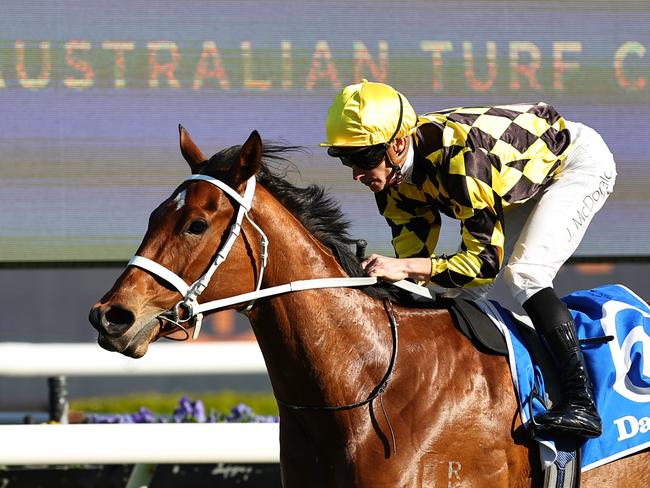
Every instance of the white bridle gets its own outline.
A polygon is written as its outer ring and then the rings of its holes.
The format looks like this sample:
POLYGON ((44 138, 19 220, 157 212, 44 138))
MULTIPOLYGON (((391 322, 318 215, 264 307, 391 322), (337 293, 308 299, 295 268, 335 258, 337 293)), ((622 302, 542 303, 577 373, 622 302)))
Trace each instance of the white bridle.
MULTIPOLYGON (((379 281, 376 277, 356 278, 332 278, 301 280, 261 290, 262 279, 268 259, 268 238, 259 226, 248 216, 256 189, 256 179, 254 175, 248 178, 243 196, 222 181, 207 175, 192 175, 183 181, 206 181, 221 189, 239 204, 236 220, 231 224, 228 237, 206 272, 193 283, 189 285, 174 272, 150 259, 136 254, 129 261, 127 266, 134 266, 143 269, 167 282, 179 291, 183 298, 171 309, 160 315, 167 320, 174 323, 187 332, 181 323, 194 322, 187 325, 194 326, 193 339, 198 337, 205 312, 243 303, 250 302, 246 309, 249 310, 257 299, 302 290, 338 287, 353 287, 376 285, 379 281), (261 258, 261 267, 256 287, 254 291, 226 298, 199 304, 197 299, 206 288, 219 265, 225 261, 241 231, 244 216, 261 236, 260 254, 261 258), (187 317, 180 319, 180 311, 181 306, 187 311, 187 317), (171 313, 172 317, 164 316, 171 313)), ((432 299, 432 295, 427 288, 403 280, 392 284, 411 292, 432 299)))

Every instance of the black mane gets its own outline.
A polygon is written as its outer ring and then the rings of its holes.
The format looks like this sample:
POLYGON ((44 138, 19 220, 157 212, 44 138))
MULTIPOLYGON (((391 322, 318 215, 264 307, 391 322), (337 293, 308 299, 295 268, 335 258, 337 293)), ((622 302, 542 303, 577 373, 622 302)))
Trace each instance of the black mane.
MULTIPOLYGON (((286 178, 290 170, 296 170, 292 162, 287 158, 287 154, 293 152, 305 152, 300 146, 286 146, 265 142, 263 146, 262 165, 257 175, 257 181, 273 194, 319 241, 331 250, 346 273, 351 277, 367 277, 355 253, 356 240, 351 238, 348 231, 350 224, 345 218, 339 203, 332 197, 328 195, 323 187, 314 184, 301 188, 289 182, 286 178)), ((233 146, 214 155, 203 172, 207 172, 218 167, 226 164, 239 155, 242 146, 233 146)), ((395 289, 382 286, 372 286, 363 288, 367 294, 376 298, 396 298, 395 289)))

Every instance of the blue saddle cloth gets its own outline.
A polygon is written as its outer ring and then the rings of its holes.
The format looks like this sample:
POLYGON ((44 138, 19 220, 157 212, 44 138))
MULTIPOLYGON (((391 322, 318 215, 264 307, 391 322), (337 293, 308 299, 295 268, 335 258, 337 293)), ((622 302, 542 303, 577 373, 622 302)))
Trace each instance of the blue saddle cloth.
MULTIPOLYGON (((579 339, 613 336, 613 340, 605 343, 587 344, 582 348, 594 387, 597 407, 603 422, 603 433, 599 438, 587 440, 582 447, 582 472, 650 447, 650 309, 644 300, 622 285, 606 285, 595 289, 575 292, 562 298, 572 312, 579 339)), ((520 417, 526 426, 530 420, 529 413, 531 408, 534 415, 544 412, 546 408, 532 393, 535 387, 544 396, 544 381, 539 367, 534 364, 510 312, 495 302, 479 301, 478 305, 489 315, 505 335, 509 351, 509 360, 514 384, 520 400, 520 417)), ((539 439, 543 464, 547 465, 555 460, 558 452, 551 437, 539 439)))

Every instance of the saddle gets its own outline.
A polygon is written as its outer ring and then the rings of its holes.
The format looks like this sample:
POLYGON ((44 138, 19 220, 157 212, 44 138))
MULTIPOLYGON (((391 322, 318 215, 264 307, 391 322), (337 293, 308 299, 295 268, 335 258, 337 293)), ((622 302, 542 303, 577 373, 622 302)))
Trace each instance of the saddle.
POLYGON ((457 329, 465 335, 474 345, 479 350, 486 353, 507 356, 508 352, 506 341, 504 337, 488 316, 473 303, 467 300, 459 299, 443 298, 450 313, 457 329))

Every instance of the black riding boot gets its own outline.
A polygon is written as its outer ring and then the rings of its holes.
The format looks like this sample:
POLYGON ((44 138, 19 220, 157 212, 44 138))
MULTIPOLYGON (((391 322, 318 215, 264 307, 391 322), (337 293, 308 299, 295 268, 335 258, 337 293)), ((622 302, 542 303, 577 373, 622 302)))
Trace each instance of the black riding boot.
POLYGON ((598 437, 602 432, 602 423, 594 402, 593 387, 588 374, 584 358, 578 340, 574 323, 569 311, 551 288, 546 288, 537 293, 524 304, 525 309, 549 351, 559 371, 563 399, 561 403, 552 407, 549 411, 535 417, 535 422, 540 425, 536 428, 541 431, 569 434, 585 437, 598 437))

